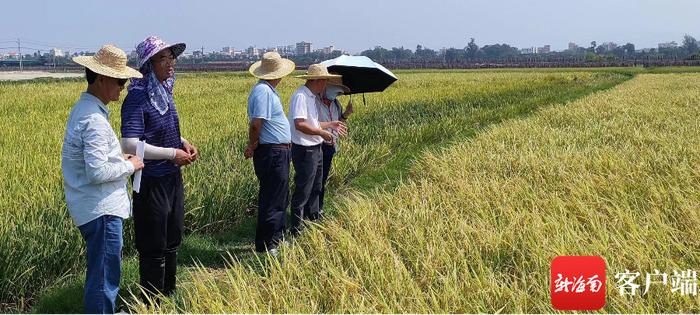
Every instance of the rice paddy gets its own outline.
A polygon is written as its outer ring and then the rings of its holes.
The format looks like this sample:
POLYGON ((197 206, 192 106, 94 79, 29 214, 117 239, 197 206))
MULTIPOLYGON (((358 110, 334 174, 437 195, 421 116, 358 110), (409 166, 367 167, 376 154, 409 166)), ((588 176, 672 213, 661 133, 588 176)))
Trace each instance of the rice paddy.
MULTIPOLYGON (((129 291, 137 289, 131 221, 126 221, 124 274, 122 296, 126 306, 137 312, 251 313, 262 312, 550 312, 548 263, 557 255, 603 255, 610 271, 693 268, 698 265, 698 202, 700 130, 696 122, 699 113, 700 85, 699 74, 648 74, 641 71, 561 69, 557 71, 398 71, 399 81, 384 93, 367 95, 367 104, 353 96, 356 113, 349 121, 350 136, 342 142, 329 181, 331 217, 283 248, 279 261, 251 254, 257 184, 250 161, 242 158, 247 134, 246 97, 255 80, 242 73, 181 75, 174 91, 184 137, 200 147, 201 159, 185 169, 187 234, 181 257, 180 291, 154 309, 131 298, 129 291)), ((84 262, 82 241, 65 208, 60 170, 60 147, 68 111, 86 85, 80 80, 0 83, 0 184, 3 188, 0 209, 0 307, 13 311, 67 312, 80 311, 80 286, 84 262)), ((607 312, 698 311, 698 298, 659 292, 643 298, 619 297, 609 279, 607 312)), ((284 104, 301 81, 288 78, 279 87, 284 104)), ((112 126, 119 131, 119 103, 110 104, 112 126)))

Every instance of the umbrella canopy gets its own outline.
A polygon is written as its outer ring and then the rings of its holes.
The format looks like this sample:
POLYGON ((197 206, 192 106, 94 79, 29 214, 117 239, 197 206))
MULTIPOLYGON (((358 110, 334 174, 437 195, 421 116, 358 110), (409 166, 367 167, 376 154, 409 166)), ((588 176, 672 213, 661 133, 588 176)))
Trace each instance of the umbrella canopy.
POLYGON ((342 75, 343 84, 349 88, 350 92, 345 94, 353 94, 373 92, 379 92, 384 90, 394 82, 398 80, 396 76, 390 71, 381 65, 376 63, 366 56, 353 56, 343 55, 339 57, 321 62, 322 65, 326 66, 329 72, 342 75))

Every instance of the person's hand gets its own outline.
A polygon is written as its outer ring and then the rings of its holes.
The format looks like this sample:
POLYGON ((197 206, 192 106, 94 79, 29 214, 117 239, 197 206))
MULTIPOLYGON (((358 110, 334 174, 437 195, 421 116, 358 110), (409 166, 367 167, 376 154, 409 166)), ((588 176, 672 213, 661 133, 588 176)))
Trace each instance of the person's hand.
POLYGON ((144 164, 142 160, 137 156, 132 155, 128 154, 125 154, 126 158, 127 161, 131 162, 134 168, 134 172, 138 171, 143 169, 145 165, 144 164))
POLYGON ((191 162, 193 162, 197 160, 198 156, 198 149, 193 145, 188 142, 184 142, 183 145, 184 151, 188 153, 189 154, 191 158, 191 162))
POLYGON ((252 157, 254 153, 255 148, 254 150, 253 146, 249 145, 245 148, 244 155, 245 159, 248 159, 252 157))
POLYGON ((329 132, 325 130, 321 129, 320 133, 318 134, 326 141, 331 142, 333 141, 333 137, 332 133, 329 132))
POLYGON ((179 166, 184 166, 188 165, 192 162, 190 154, 180 149, 176 149, 176 154, 174 159, 173 160, 174 163, 179 166))
POLYGON ((123 154, 123 156, 124 160, 128 160, 135 155, 129 154, 123 154))
POLYGON ((329 127, 336 131, 341 136, 346 136, 347 134, 347 125, 344 123, 340 121, 333 121, 329 123, 329 127))

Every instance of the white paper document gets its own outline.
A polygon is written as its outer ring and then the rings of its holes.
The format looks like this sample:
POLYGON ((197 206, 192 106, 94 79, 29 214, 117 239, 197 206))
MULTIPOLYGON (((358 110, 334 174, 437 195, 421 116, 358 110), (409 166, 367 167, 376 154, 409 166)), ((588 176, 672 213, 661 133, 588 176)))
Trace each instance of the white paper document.
MULTIPOLYGON (((140 191, 140 187, 142 174, 142 170, 140 170, 134 173, 133 185, 132 186, 134 192, 139 193, 140 191)), ((145 143, 144 141, 139 141, 137 142, 136 151, 136 156, 137 156, 143 161, 144 157, 145 143)))

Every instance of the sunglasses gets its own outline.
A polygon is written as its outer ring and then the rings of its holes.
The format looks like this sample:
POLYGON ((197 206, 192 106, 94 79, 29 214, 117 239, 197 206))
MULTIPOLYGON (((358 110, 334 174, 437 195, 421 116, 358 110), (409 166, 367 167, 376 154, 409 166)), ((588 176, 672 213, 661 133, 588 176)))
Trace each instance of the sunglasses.
POLYGON ((117 82, 120 87, 122 87, 127 83, 128 79, 117 79, 117 82))

